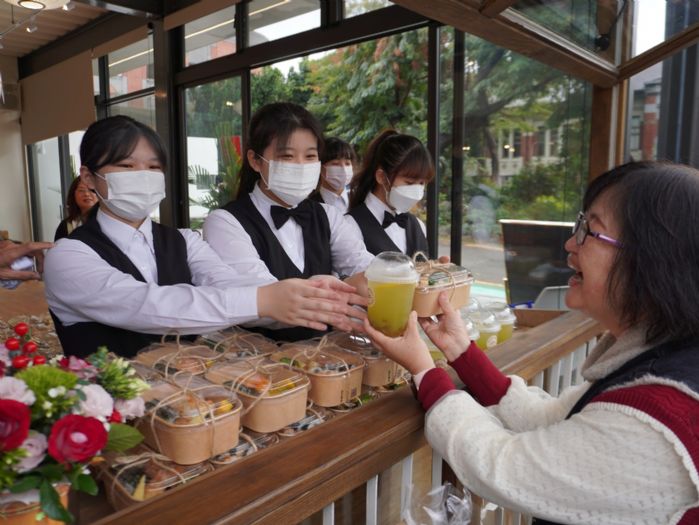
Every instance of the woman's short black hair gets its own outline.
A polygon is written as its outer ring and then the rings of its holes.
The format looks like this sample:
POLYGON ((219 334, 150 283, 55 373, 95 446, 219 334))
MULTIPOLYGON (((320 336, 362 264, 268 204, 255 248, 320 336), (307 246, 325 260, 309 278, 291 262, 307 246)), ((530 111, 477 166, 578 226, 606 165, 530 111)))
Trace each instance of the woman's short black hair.
POLYGON ((118 115, 96 121, 88 127, 81 141, 80 150, 81 165, 86 166, 92 173, 107 165, 114 164, 127 158, 133 152, 141 138, 146 139, 153 149, 164 171, 167 165, 167 157, 165 148, 161 138, 154 130, 130 117, 122 115, 118 115))
POLYGON ((375 176, 376 171, 381 168, 386 174, 391 184, 398 175, 421 182, 430 182, 434 177, 434 167, 431 156, 420 140, 413 136, 399 133, 389 129, 377 136, 370 144, 364 157, 361 170, 356 173, 350 184, 350 193, 349 208, 353 209, 363 203, 368 193, 374 190, 377 184, 375 176))
POLYGON ((321 163, 325 164, 326 163, 334 160, 343 159, 349 160, 354 164, 357 160, 357 156, 351 144, 337 137, 327 137, 325 141, 323 153, 320 159, 321 163))
POLYGON ((699 171, 692 167, 666 162, 631 162, 612 169, 591 182, 583 198, 583 212, 603 193, 609 196, 613 215, 620 228, 619 239, 623 245, 618 249, 607 283, 608 300, 617 311, 623 324, 630 327, 638 325, 646 326, 646 343, 655 343, 668 340, 680 340, 699 336, 699 235, 696 228, 699 223, 699 171))
MULTIPOLYGON (((299 129, 305 129, 311 132, 318 140, 318 156, 322 156, 324 143, 321 123, 308 110, 297 104, 286 102, 269 103, 259 109, 253 116, 250 122, 248 134, 247 150, 251 150, 258 155, 262 155, 264 150, 277 138, 277 146, 283 147, 288 141, 293 132, 299 129)), ((237 197, 251 192, 260 176, 252 167, 247 158, 247 154, 243 154, 237 197)))

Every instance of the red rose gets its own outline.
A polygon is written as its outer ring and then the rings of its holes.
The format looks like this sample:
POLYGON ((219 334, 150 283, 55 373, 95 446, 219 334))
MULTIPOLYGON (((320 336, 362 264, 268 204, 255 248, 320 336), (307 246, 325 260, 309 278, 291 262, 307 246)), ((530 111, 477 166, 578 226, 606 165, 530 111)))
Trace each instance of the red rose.
POLYGON ((119 411, 115 410, 114 409, 108 420, 111 423, 121 423, 123 419, 122 416, 119 411))
POLYGON ((106 445, 108 436, 103 424, 95 418, 76 415, 67 415, 56 422, 52 427, 48 442, 48 453, 60 463, 77 462, 83 462, 89 460, 101 450, 106 445))
POLYGON ((18 448, 24 441, 28 435, 30 423, 30 410, 28 406, 21 402, 9 399, 0 399, 0 451, 6 451, 18 448))

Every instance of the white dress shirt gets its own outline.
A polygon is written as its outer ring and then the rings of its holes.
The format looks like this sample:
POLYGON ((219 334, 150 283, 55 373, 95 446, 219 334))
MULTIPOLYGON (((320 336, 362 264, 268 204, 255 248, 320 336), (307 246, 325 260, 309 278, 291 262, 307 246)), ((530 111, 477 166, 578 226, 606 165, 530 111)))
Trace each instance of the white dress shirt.
MULTIPOLYGON (((395 212, 386 204, 376 197, 373 193, 369 192, 364 202, 368 209, 380 225, 382 225, 385 212, 395 215, 395 212)), ((405 253, 407 249, 407 243, 406 230, 394 222, 386 228, 384 230, 388 236, 399 249, 401 252, 405 253)), ((352 216, 347 215, 346 218, 357 230, 361 232, 359 226, 352 216)), ((423 221, 416 217, 425 236, 426 234, 426 227, 423 221)))
POLYGON ((321 186, 319 191, 320 195, 325 203, 332 206, 336 208, 344 215, 348 210, 348 195, 347 188, 343 189, 342 193, 339 195, 332 191, 326 188, 321 186))
POLYGON ((91 321, 144 333, 161 334, 175 328, 182 335, 215 330, 257 319, 257 289, 260 283, 249 276, 232 271, 201 238, 199 234, 187 229, 179 229, 187 245, 187 260, 194 285, 182 284, 163 286, 157 285, 157 269, 153 245, 152 224, 148 217, 137 230, 99 210, 97 220, 102 230, 141 272, 146 282, 142 282, 110 265, 85 243, 67 238, 61 239, 46 255, 43 275, 47 302, 51 309, 65 325, 91 321))
MULTIPOLYGON (((273 282, 277 279, 272 275, 258 253, 249 235, 235 217, 225 210, 215 210, 206 219, 203 226, 204 237, 225 263, 242 275, 247 275, 265 282, 273 282)), ((373 258, 372 254, 367 251, 362 238, 358 231, 352 228, 345 217, 334 207, 320 202, 328 217, 331 235, 330 242, 333 271, 340 275, 349 276, 364 271, 373 258)), ((279 205, 263 193, 257 184, 250 196, 252 201, 291 260, 302 273, 305 267, 305 254, 302 228, 292 217, 279 229, 275 228, 271 215, 271 206, 279 205)))

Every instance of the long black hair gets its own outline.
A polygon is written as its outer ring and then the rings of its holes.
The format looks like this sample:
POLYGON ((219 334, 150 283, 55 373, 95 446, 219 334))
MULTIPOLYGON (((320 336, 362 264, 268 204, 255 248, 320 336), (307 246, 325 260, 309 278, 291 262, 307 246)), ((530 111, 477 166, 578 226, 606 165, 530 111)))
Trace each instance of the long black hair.
POLYGON ((609 194, 613 216, 620 228, 619 240, 623 244, 618 250, 607 281, 607 296, 612 307, 616 309, 624 326, 633 326, 639 324, 646 327, 646 343, 655 343, 666 340, 680 340, 699 336, 699 236, 695 228, 699 223, 699 171, 692 167, 665 162, 631 162, 612 169, 591 182, 583 198, 583 212, 602 194, 609 194))
MULTIPOLYGON (((308 110, 296 104, 287 102, 278 102, 265 105, 254 114, 249 125, 247 148, 260 156, 275 138, 279 147, 283 147, 287 143, 290 136, 298 129, 305 129, 311 132, 318 140, 319 157, 322 153, 324 144, 321 124, 308 110)), ((236 198, 251 192, 260 176, 252 167, 249 162, 246 154, 244 154, 239 177, 239 184, 236 198)))
POLYGON ((153 149, 164 171, 167 165, 167 155, 162 139, 154 130, 130 117, 122 115, 118 115, 96 121, 88 127, 81 141, 80 150, 81 165, 85 166, 92 172, 98 172, 102 167, 122 161, 131 155, 141 138, 145 139, 153 149))
POLYGON ((399 133, 394 130, 386 130, 376 137, 369 146, 365 155, 361 170, 355 174, 350 184, 349 210, 363 203, 368 193, 373 191, 377 184, 375 174, 378 169, 382 169, 386 174, 391 185, 398 175, 421 182, 429 182, 434 176, 434 166, 430 154, 420 140, 413 136, 399 133))

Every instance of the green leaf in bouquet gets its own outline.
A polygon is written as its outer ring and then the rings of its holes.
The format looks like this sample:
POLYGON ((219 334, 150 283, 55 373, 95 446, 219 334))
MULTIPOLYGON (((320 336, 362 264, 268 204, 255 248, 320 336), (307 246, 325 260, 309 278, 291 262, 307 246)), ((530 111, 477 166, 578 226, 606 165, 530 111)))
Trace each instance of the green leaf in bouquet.
POLYGON ((74 489, 84 492, 90 495, 97 495, 98 491, 98 486, 94 479, 89 475, 80 473, 76 476, 72 485, 74 489))
POLYGON ((62 480, 65 474, 65 471, 64 467, 58 464, 49 464, 40 467, 36 469, 45 479, 51 482, 57 482, 62 480))
POLYGON ((111 423, 107 444, 105 448, 106 451, 125 451, 137 445, 143 440, 143 436, 138 430, 127 424, 115 423, 111 423))
POLYGON ((39 475, 29 475, 21 478, 17 481, 9 488, 10 492, 15 493, 21 493, 30 490, 38 488, 40 486, 42 479, 39 475))
POLYGON ((58 493, 50 482, 46 480, 43 480, 39 488, 40 498, 40 506, 43 513, 50 518, 68 523, 73 523, 73 516, 61 503, 58 493))

